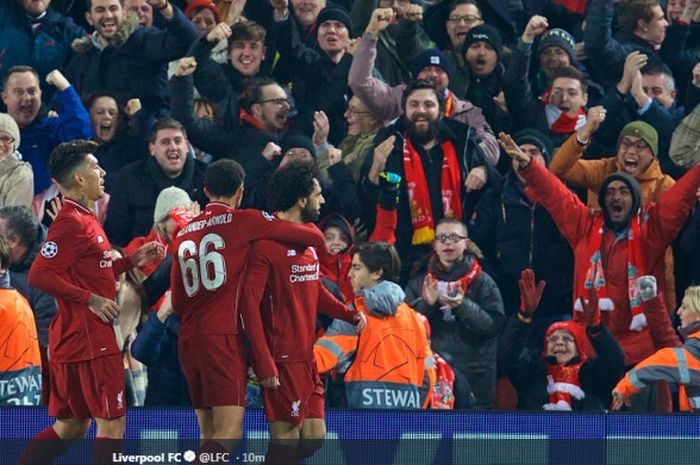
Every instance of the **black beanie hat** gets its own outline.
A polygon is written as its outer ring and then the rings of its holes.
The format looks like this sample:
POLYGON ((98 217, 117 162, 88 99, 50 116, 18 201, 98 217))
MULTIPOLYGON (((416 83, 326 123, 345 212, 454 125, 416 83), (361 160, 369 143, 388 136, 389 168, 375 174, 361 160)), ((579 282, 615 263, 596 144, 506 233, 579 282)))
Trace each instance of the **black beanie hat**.
POLYGON ((470 29, 462 47, 462 55, 464 56, 471 45, 476 42, 480 41, 484 41, 490 44, 492 48, 496 51, 499 60, 501 59, 503 43, 500 32, 494 27, 487 24, 483 24, 470 29))
POLYGON ((295 148, 306 148, 311 154, 315 159, 316 155, 314 146, 312 140, 307 136, 301 132, 297 131, 291 131, 285 134, 281 142, 281 149, 283 156, 289 150, 295 148))
POLYGON ((320 26, 323 22, 331 20, 338 21, 345 25, 348 31, 349 35, 352 35, 353 29, 353 25, 352 20, 348 13, 343 9, 339 7, 335 6, 329 6, 321 10, 317 18, 316 24, 320 26))
POLYGON ((443 52, 438 49, 429 49, 422 52, 411 61, 411 71, 414 79, 416 79, 421 70, 429 66, 437 66, 443 69, 451 79, 454 69, 452 63, 443 52))
POLYGON ((548 165, 551 160, 554 149, 554 145, 550 138, 542 132, 536 129, 525 129, 514 134, 513 139, 516 144, 520 145, 528 143, 536 146, 542 154, 545 160, 545 164, 548 165))
POLYGON ((563 49, 569 57, 571 66, 574 66, 577 61, 575 50, 575 41, 572 35, 563 29, 555 28, 546 32, 541 39, 538 46, 538 57, 546 48, 555 46, 563 49))

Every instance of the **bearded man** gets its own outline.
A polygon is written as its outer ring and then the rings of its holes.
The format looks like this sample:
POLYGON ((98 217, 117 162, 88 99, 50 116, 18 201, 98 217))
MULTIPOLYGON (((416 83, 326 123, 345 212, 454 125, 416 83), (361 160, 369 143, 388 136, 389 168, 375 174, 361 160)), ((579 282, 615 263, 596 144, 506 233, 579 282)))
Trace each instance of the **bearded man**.
POLYGON ((481 190, 499 175, 485 162, 483 152, 478 145, 472 130, 467 138, 467 127, 459 122, 444 119, 444 94, 436 89, 433 83, 419 79, 407 87, 402 98, 403 115, 397 122, 381 131, 376 140, 382 142, 375 145, 371 156, 367 157, 363 167, 360 187, 367 224, 372 225, 375 217, 375 209, 380 190, 379 185, 379 173, 386 171, 400 174, 405 181, 399 188, 398 220, 396 230, 396 248, 402 258, 401 283, 405 282, 414 260, 428 252, 434 237, 435 224, 443 217, 452 217, 462 221, 469 217, 481 190))

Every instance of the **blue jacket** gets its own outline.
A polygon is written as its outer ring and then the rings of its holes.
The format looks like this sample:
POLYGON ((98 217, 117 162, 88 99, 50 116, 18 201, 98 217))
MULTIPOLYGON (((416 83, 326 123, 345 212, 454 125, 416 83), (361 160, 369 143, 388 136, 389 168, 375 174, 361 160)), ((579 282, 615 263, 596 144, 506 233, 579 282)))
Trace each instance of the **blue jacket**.
POLYGON ((71 19, 49 9, 41 20, 36 35, 32 29, 32 23, 30 19, 14 0, 3 0, 0 4, 0 76, 4 76, 11 67, 18 65, 25 65, 32 66, 39 74, 45 102, 54 93, 55 89, 44 82, 44 78, 51 70, 62 68, 72 54, 71 41, 85 34, 84 30, 71 19))
POLYGON ((177 337, 179 332, 180 318, 176 315, 170 315, 163 324, 158 318, 154 311, 139 332, 131 348, 132 355, 148 367, 149 380, 146 395, 145 406, 187 406, 191 405, 186 379, 180 366, 177 348, 177 337))
POLYGON ((165 30, 148 27, 140 27, 134 15, 129 15, 120 27, 122 46, 109 46, 100 50, 90 35, 75 42, 72 47, 76 53, 66 67, 65 74, 68 79, 76 88, 82 97, 98 91, 108 91, 113 93, 122 104, 133 98, 139 98, 145 111, 157 114, 167 110, 169 103, 166 68, 168 62, 183 57, 190 46, 197 38, 197 32, 193 25, 178 9, 174 7, 174 18, 165 22, 165 30))
POLYGON ((42 192, 51 185, 51 180, 47 170, 47 164, 51 151, 60 143, 77 139, 91 139, 92 131, 89 115, 72 85, 65 90, 57 93, 60 104, 58 111, 59 117, 37 116, 32 124, 20 130, 21 140, 19 150, 25 160, 31 164, 34 172, 34 188, 36 193, 42 192))

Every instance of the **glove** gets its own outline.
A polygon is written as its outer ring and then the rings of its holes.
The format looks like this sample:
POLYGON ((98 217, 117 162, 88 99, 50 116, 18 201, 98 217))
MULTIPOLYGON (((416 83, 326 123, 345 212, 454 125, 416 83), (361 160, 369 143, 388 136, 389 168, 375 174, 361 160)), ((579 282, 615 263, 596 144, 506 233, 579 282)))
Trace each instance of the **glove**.
POLYGON ((402 179, 400 175, 390 172, 384 171, 379 174, 379 182, 380 192, 378 201, 381 207, 386 210, 395 210, 397 206, 399 198, 399 187, 402 179))
POLYGON ((584 300, 582 296, 580 299, 581 305, 583 309, 583 319, 587 327, 588 326, 599 326, 601 322, 598 296, 597 291, 594 286, 591 286, 589 290, 588 300, 584 300))
POLYGON ((647 275, 637 278, 636 284, 641 300, 645 302, 657 296, 657 285, 656 278, 651 275, 647 275))
POLYGON ((521 271, 521 276, 519 282, 521 297, 521 303, 520 312, 526 317, 530 317, 531 315, 537 308, 541 299, 546 283, 543 279, 535 286, 535 278, 534 271, 528 268, 521 271))

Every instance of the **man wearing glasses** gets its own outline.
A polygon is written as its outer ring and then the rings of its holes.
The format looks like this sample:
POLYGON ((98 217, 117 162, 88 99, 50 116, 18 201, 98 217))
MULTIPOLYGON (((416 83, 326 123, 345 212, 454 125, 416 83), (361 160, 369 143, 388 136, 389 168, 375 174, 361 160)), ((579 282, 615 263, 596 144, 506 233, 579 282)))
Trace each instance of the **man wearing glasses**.
POLYGON ((455 71, 452 73, 450 81, 451 83, 450 88, 460 95, 464 95, 469 85, 470 77, 469 65, 465 60, 461 50, 468 33, 471 29, 484 23, 480 9, 472 0, 457 0, 451 4, 451 11, 449 12, 445 27, 449 41, 449 48, 444 50, 451 61, 455 71))
MULTIPOLYGON (((560 147, 553 159, 549 169, 569 185, 588 188, 588 206, 598 208, 598 192, 603 181, 608 175, 619 172, 625 172, 637 180, 640 185, 643 205, 658 201, 661 194, 674 184, 673 178, 662 172, 658 159, 659 139, 656 129, 643 121, 636 121, 626 124, 619 134, 616 156, 597 160, 585 160, 581 159, 592 137, 606 117, 606 110, 602 107, 595 107, 589 110, 587 122, 560 147)), ((661 276, 660 283, 663 288, 668 308, 675 308, 675 286, 673 253, 670 248, 666 251, 665 262, 665 279, 661 276)))

